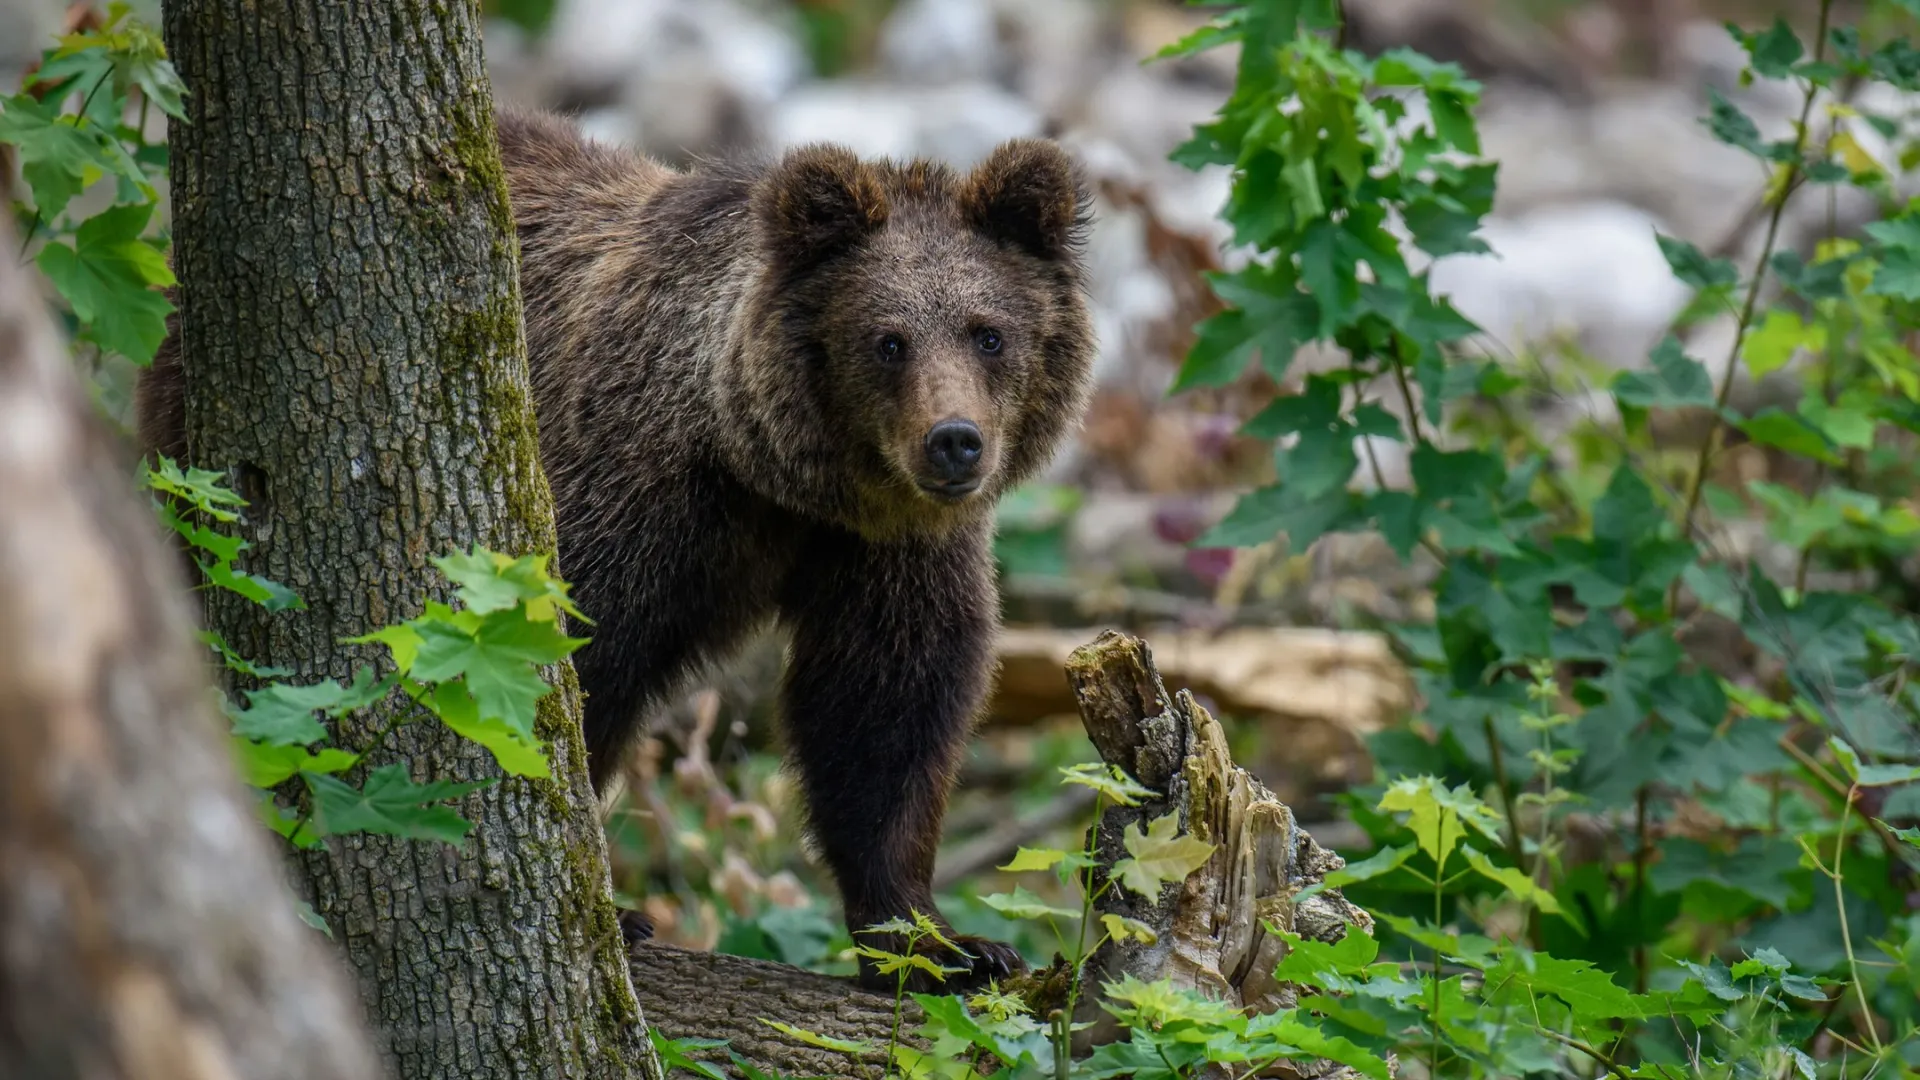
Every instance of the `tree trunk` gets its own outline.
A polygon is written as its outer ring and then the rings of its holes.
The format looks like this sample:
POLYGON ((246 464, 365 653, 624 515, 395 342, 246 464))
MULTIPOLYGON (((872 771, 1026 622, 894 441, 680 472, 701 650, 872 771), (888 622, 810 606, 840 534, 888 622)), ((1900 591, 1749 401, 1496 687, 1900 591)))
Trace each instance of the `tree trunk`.
MULTIPOLYGON (((378 1070, 349 982, 317 933, 300 923, 268 841, 240 790, 205 683, 204 649, 192 641, 187 610, 173 585, 177 565, 132 489, 117 445, 77 383, 31 280, 8 258, 0 259, 0 541, 0 1075, 48 1080, 268 1080, 364 1080, 378 1070)), ((13 252, 18 241, 0 224, 0 249, 13 252)))
MULTIPOLYGON (((189 122, 172 128, 175 269, 180 279, 178 338, 185 378, 187 460, 226 473, 249 502, 242 535, 253 544, 246 567, 292 586, 310 609, 274 615, 229 594, 209 597, 208 621, 244 656, 294 670, 293 681, 345 677, 375 654, 339 641, 412 616, 449 591, 428 560, 476 542, 510 554, 555 551, 551 497, 539 464, 521 328, 514 232, 495 135, 475 0, 364 3, 174 0, 166 5, 164 38, 188 89, 189 122)), ((619 1077, 660 1074, 623 962, 600 824, 587 784, 573 670, 559 667, 561 691, 543 700, 536 732, 549 743, 554 780, 507 779, 463 800, 459 811, 476 825, 462 848, 364 835, 336 837, 300 860, 315 909, 329 922, 360 978, 362 996, 401 1077, 619 1077)), ((500 776, 488 752, 432 724, 409 724, 388 744, 417 780, 500 776)), ((364 716, 335 733, 340 746, 366 746, 378 719, 364 716)))

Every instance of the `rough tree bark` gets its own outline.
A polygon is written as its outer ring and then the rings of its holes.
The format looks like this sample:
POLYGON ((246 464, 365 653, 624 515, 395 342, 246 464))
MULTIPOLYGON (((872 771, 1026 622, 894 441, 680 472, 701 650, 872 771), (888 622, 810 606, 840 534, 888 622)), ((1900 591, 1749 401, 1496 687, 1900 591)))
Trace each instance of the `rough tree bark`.
MULTIPOLYGON (((1110 889, 1099 908, 1144 921, 1159 937, 1153 945, 1106 946, 1090 960, 1078 1020, 1095 1024, 1078 1042, 1077 1053, 1121 1034, 1098 1003, 1100 985, 1128 973, 1148 982, 1160 979, 1265 1013, 1294 1004, 1296 991, 1270 977, 1285 953, 1284 943, 1266 933, 1263 922, 1314 940, 1337 941, 1355 925, 1371 934, 1373 918, 1330 887, 1301 900, 1297 895, 1345 863, 1298 827, 1289 808, 1231 760, 1220 726, 1184 689, 1169 695, 1145 641, 1108 630, 1073 652, 1064 668, 1084 725, 1102 760, 1124 768, 1162 796, 1136 807, 1110 807, 1097 824, 1099 861, 1103 869, 1125 855, 1121 837, 1126 824, 1178 813, 1181 829, 1217 846, 1212 857, 1181 882, 1167 884, 1154 904, 1110 889)), ((633 953, 634 981, 649 1017, 669 1032, 726 1040, 753 1065, 794 1075, 862 1076, 878 1072, 879 1054, 858 1059, 802 1043, 760 1022, 778 1019, 829 1037, 884 1046, 893 1024, 893 999, 856 990, 848 982, 761 961, 642 944, 633 953)), ((1038 1013, 1064 1005, 1063 966, 1019 976, 1004 987, 1025 996, 1038 1013)), ((1275 1068, 1274 1075, 1332 1080, 1354 1074, 1327 1061, 1298 1061, 1275 1068)), ((910 1000, 903 1012, 909 1030, 920 1016, 910 1000)), ((694 1055, 724 1063, 723 1054, 710 1052, 694 1055)))
MULTIPOLYGON (((171 130, 175 255, 189 463, 226 472, 247 500, 248 568, 294 587, 310 610, 272 615, 234 596, 210 596, 207 619, 243 656, 292 669, 294 681, 341 677, 377 654, 340 640, 413 615, 447 590, 429 559, 476 542, 512 554, 554 551, 551 496, 539 465, 521 329, 514 236, 495 135, 476 0, 254 3, 247 0, 170 0, 163 35, 188 89, 188 122, 171 130)), ((312 903, 339 937, 387 1056, 404 1078, 659 1076, 624 962, 597 811, 588 791, 572 668, 560 665, 561 690, 543 701, 536 730, 552 749, 554 781, 506 780, 462 801, 461 813, 477 824, 463 848, 362 835, 334 839, 300 860, 312 903)), ((388 744, 418 780, 500 776, 488 752, 431 724, 410 724, 388 744)), ((336 733, 340 745, 365 746, 381 717, 365 717, 336 733)))
MULTIPOLYGON (((362 1080, 379 1074, 349 981, 313 931, 298 921, 291 892, 233 772, 185 604, 173 584, 178 566, 130 484, 123 456, 75 379, 37 291, 13 258, 0 258, 0 1075, 48 1080, 362 1080)), ((0 222, 0 248, 15 251, 12 231, 0 222)))

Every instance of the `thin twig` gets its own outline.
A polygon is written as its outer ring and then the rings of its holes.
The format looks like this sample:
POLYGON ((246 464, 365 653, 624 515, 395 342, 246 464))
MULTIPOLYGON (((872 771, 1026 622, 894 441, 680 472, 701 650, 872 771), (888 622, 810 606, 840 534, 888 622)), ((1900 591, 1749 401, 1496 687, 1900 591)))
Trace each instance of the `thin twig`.
MULTIPOLYGON (((1803 170, 1809 120, 1819 87, 1809 79, 1796 131, 1793 161, 1788 165, 1786 177, 1769 219, 1767 231, 1741 310, 1707 434, 1699 448, 1682 520, 1682 538, 1692 538, 1693 523, 1705 484, 1708 469, 1722 434, 1722 418, 1739 365, 1740 351, 1752 320, 1786 207, 1803 170)), ((1821 0, 1815 56, 1816 63, 1824 58, 1832 0, 1821 0)), ((1672 608, 1679 584, 1677 576, 1669 589, 1668 606, 1672 608)))

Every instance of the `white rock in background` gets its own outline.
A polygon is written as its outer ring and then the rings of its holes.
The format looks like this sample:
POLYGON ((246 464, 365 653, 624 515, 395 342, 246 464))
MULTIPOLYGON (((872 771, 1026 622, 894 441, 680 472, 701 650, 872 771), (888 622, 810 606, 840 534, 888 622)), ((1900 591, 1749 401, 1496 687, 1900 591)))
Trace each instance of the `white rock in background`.
POLYGON ((60 30, 60 18, 64 5, 56 0, 0 0, 0 88, 9 93, 16 87, 21 69, 38 59, 43 50, 56 44, 54 36, 60 30))
POLYGON ((735 0, 562 0, 540 51, 551 80, 587 97, 612 99, 630 114, 628 141, 652 153, 672 158, 715 150, 718 144, 754 142, 759 120, 809 71, 809 61, 791 30, 735 0))
POLYGON ((817 141, 845 144, 864 155, 904 158, 922 155, 944 161, 959 169, 968 169, 986 156, 997 144, 1011 138, 1042 134, 1042 116, 1022 98, 986 83, 972 82, 924 88, 909 88, 877 81, 834 80, 808 83, 782 99, 767 118, 766 140, 774 150, 817 141))
POLYGON ((877 47, 879 65, 884 75, 915 85, 985 80, 995 82, 1007 74, 1010 58, 1002 46, 990 0, 905 0, 890 13, 880 32, 877 47))
POLYGON ((1654 237, 1667 230, 1657 217, 1621 202, 1597 201, 1536 210, 1519 218, 1487 218, 1480 235, 1494 251, 1491 255, 1453 255, 1436 261, 1431 268, 1431 285, 1507 350, 1558 333, 1572 333, 1593 356, 1616 367, 1642 366, 1647 353, 1687 301, 1690 291, 1674 277, 1654 237))

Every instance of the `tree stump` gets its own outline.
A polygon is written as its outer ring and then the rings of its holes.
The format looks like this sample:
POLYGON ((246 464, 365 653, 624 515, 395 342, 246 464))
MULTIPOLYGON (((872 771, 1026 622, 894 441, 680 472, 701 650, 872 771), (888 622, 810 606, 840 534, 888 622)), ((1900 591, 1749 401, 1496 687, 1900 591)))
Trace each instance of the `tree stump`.
MULTIPOLYGON (((1109 889, 1097 908, 1143 922, 1159 935, 1155 944, 1106 945, 1088 961, 1085 997, 1075 1019, 1094 1024, 1077 1039, 1077 1053, 1118 1036, 1119 1028, 1098 1004, 1103 983, 1130 974, 1147 982, 1169 977, 1174 983, 1263 1012, 1294 1005, 1295 992, 1271 978, 1285 946, 1264 924, 1317 940, 1338 941, 1351 925, 1371 933, 1373 919, 1331 888, 1296 903, 1294 895, 1345 864, 1298 827, 1290 809, 1230 758, 1221 726, 1185 691, 1167 693, 1144 640, 1109 631, 1074 652, 1065 666, 1088 734, 1105 762, 1122 767, 1160 796, 1137 807, 1110 807, 1098 823, 1096 882, 1125 851, 1121 839, 1125 826, 1178 812, 1182 830, 1216 846, 1208 862, 1149 904, 1120 888, 1109 889)), ((781 1034, 761 1020, 779 1020, 828 1037, 884 1044, 893 1024, 893 999, 856 989, 850 981, 765 962, 642 943, 632 952, 633 979, 644 1013, 664 1037, 725 1039, 755 1067, 805 1075, 862 1076, 862 1063, 781 1034)), ((1294 1076, 1333 1077, 1345 1071, 1327 1062, 1287 1062, 1294 1076)), ((1014 989, 1036 989, 1055 982, 1060 972, 1044 970, 1015 981, 1014 989)), ((918 1023, 920 1011, 908 1000, 902 1016, 903 1031, 918 1023)), ((878 1057, 863 1062, 866 1073, 879 1072, 878 1057)), ((724 1065, 723 1052, 696 1055, 724 1065)))

